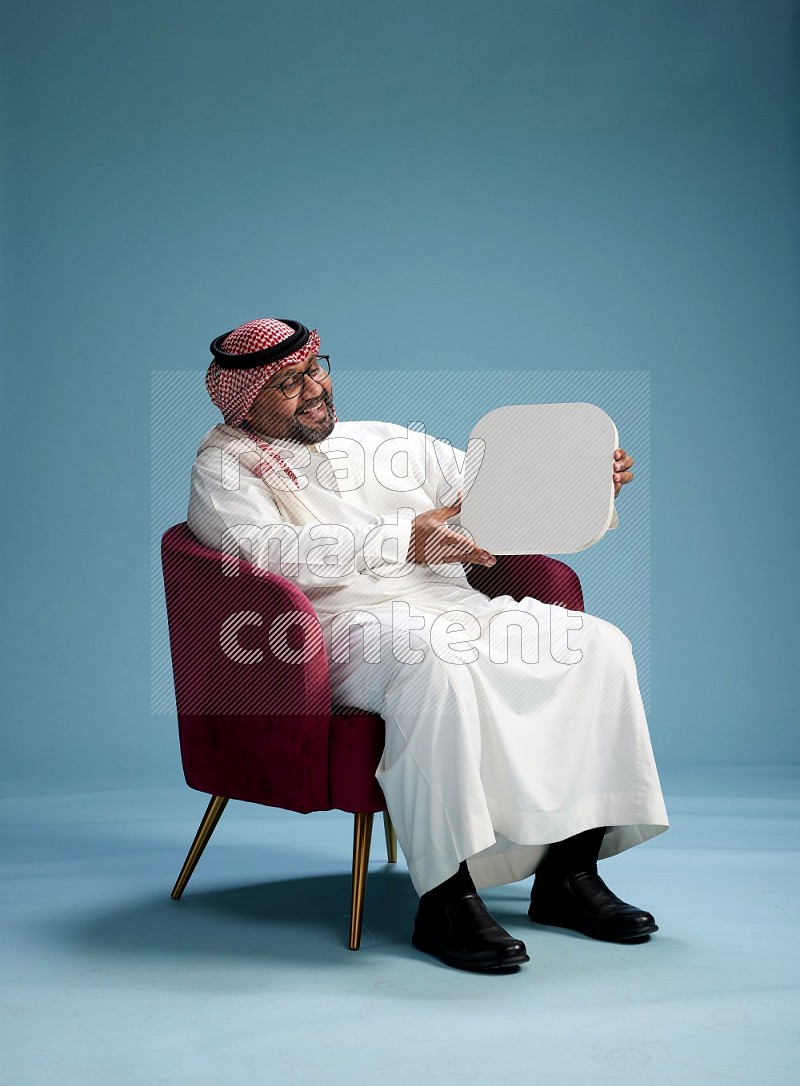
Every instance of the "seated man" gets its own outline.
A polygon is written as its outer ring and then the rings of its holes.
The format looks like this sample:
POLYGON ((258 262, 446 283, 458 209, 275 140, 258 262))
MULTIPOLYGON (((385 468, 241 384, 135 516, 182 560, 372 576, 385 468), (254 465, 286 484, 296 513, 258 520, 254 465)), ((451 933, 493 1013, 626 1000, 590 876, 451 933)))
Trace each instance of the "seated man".
MULTIPOLYGON (((329 357, 320 354, 320 337, 297 322, 261 318, 214 340, 206 388, 226 420, 204 437, 193 469, 188 522, 197 539, 213 549, 244 554, 252 563, 289 577, 308 595, 319 618, 329 660, 334 704, 375 711, 386 721, 385 749, 376 773, 420 900, 412 937, 415 946, 452 966, 477 971, 510 971, 528 958, 524 943, 496 924, 475 889, 535 876, 528 916, 536 923, 566 927, 597 939, 638 943, 658 929, 651 914, 616 898, 597 874, 597 862, 661 833, 668 824, 628 638, 608 622, 530 598, 488 597, 470 587, 463 563, 495 564, 494 557, 455 528, 461 497, 449 447, 426 434, 381 422, 338 422, 332 398, 329 357), (508 625, 520 628, 518 660, 508 649, 508 625), (393 456, 402 450, 404 472, 393 472, 393 456)), ((631 458, 618 449, 613 464, 615 492, 631 479, 631 458)))

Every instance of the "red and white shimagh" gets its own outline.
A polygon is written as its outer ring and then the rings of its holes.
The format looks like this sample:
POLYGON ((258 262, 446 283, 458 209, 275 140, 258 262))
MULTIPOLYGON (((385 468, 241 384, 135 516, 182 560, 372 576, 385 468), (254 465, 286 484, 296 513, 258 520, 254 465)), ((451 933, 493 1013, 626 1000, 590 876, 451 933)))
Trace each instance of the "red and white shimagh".
MULTIPOLYGON (((227 424, 236 426, 241 423, 261 389, 275 373, 287 366, 304 361, 311 352, 318 353, 320 345, 319 333, 313 329, 306 344, 291 354, 273 363, 250 369, 225 369, 214 360, 209 367, 206 376, 206 387, 213 402, 221 411, 227 424)), ((242 355, 255 352, 278 345, 293 334, 293 328, 276 318, 264 318, 248 322, 233 330, 220 344, 221 349, 229 354, 242 355)))

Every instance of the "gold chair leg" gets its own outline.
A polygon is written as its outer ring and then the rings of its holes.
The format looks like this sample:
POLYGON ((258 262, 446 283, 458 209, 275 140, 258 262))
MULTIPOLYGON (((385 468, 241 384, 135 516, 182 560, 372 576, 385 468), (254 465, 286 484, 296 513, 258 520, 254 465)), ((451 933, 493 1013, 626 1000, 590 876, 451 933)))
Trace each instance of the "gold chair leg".
POLYGON ((373 812, 355 814, 354 830, 350 931, 348 948, 356 952, 360 946, 365 892, 373 821, 373 812))
POLYGON ((383 816, 387 856, 387 863, 397 863, 397 840, 395 831, 389 815, 388 811, 384 811, 383 816))
POLYGON ((180 898, 223 812, 228 801, 226 797, 214 796, 209 803, 172 892, 171 897, 176 900, 180 898))

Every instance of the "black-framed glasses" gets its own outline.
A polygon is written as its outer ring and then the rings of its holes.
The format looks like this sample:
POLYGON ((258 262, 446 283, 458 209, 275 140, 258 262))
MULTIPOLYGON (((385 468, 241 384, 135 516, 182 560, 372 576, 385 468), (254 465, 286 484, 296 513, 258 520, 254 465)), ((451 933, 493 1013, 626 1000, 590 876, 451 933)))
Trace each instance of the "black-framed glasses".
POLYGON ((321 380, 330 373, 330 355, 318 355, 305 370, 293 373, 277 384, 268 387, 268 391, 281 390, 286 398, 295 398, 301 394, 305 380, 307 376, 316 381, 321 380))

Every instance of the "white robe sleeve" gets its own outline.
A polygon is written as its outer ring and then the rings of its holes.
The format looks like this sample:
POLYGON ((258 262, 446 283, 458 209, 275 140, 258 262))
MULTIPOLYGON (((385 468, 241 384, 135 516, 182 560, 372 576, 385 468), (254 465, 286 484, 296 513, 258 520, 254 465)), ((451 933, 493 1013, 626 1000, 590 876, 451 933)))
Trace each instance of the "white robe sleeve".
POLYGON ((388 518, 365 511, 362 523, 295 525, 285 521, 268 488, 254 475, 241 471, 237 489, 226 489, 221 482, 218 456, 210 450, 200 454, 193 466, 187 523, 195 537, 207 547, 226 553, 237 553, 242 547, 242 556, 256 566, 288 578, 303 590, 352 584, 359 577, 381 575, 371 572, 405 564, 412 527, 411 519, 392 523, 388 518), (393 554, 393 549, 402 559, 395 563, 383 553, 393 554), (391 540, 398 541, 394 549, 391 540))
MULTIPOLYGON (((424 460, 425 481, 422 487, 436 507, 444 505, 454 504, 463 487, 465 452, 452 446, 449 442, 439 439, 427 434, 420 434, 419 439, 425 446, 420 448, 420 455, 424 460)), ((450 523, 457 518, 451 518, 450 523)))

